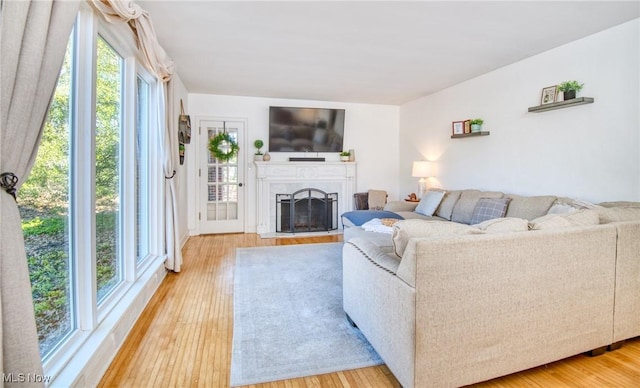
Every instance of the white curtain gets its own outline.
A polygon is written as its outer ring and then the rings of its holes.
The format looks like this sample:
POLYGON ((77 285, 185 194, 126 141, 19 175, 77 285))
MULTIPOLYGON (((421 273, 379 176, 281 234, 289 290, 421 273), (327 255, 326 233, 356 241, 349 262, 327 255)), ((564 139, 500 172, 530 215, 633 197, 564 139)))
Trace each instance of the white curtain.
POLYGON ((42 386, 42 383, 20 382, 5 382, 6 376, 12 376, 18 381, 20 374, 42 375, 43 371, 39 352, 31 289, 20 217, 14 193, 26 179, 34 162, 48 109, 62 64, 68 40, 79 6, 79 1, 39 1, 3 1, 1 5, 0 62, 1 95, 0 104, 0 169, 3 190, 0 190, 0 308, 1 321, 0 326, 1 355, 0 386, 42 386))
POLYGON ((163 167, 166 179, 165 180, 165 235, 167 258, 165 266, 169 269, 179 273, 182 263, 182 256, 180 246, 180 240, 178 222, 178 194, 177 189, 180 176, 176 174, 175 166, 178 159, 178 113, 175 102, 175 87, 174 82, 170 80, 165 85, 164 91, 166 104, 165 103, 164 121, 166 121, 164 137, 163 150, 164 160, 163 167))
POLYGON ((104 0, 87 0, 109 23, 128 23, 136 36, 139 49, 143 52, 147 67, 164 83, 160 94, 164 96, 159 102, 159 120, 164 173, 166 178, 165 191, 165 242, 167 258, 165 265, 169 270, 179 272, 182 264, 182 258, 179 241, 178 218, 178 198, 175 167, 178 156, 178 138, 176 124, 178 116, 173 103, 173 86, 170 81, 172 75, 175 71, 175 65, 158 42, 153 25, 148 13, 132 1, 104 0))

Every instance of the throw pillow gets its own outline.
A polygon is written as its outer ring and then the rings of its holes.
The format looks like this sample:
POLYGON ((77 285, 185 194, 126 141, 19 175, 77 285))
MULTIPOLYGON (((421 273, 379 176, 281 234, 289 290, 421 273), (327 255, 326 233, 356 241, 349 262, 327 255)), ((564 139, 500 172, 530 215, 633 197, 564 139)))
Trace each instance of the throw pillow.
POLYGON ((487 220, 474 226, 489 233, 517 232, 524 231, 528 231, 529 229, 528 221, 524 219, 520 218, 510 217, 505 218, 498 218, 487 220))
POLYGON ((599 208, 599 205, 595 205, 589 202, 581 200, 565 197, 559 197, 553 204, 549 210, 548 210, 547 214, 563 214, 570 213, 576 210, 591 209, 599 208))
POLYGON ((473 211, 470 224, 474 225, 490 219, 500 218, 505 216, 511 198, 481 198, 476 205, 473 211))
POLYGON ((433 189, 430 191, 444 191, 445 193, 444 197, 440 205, 437 209, 435 215, 442 218, 447 220, 451 220, 454 207, 459 199, 461 195, 461 191, 446 191, 437 189, 433 189))
POLYGON ((442 191, 430 191, 423 196, 415 210, 416 213, 431 217, 433 215, 443 199, 446 192, 442 191))
POLYGON ((484 198, 499 199, 504 198, 504 194, 501 192, 487 191, 483 191, 472 189, 462 190, 460 198, 456 203, 451 216, 451 221, 457 222, 470 225, 475 223, 472 222, 473 212, 479 201, 484 198))
POLYGON ((511 201, 508 206, 506 217, 512 217, 530 220, 546 215, 558 197, 552 196, 523 196, 510 194, 505 196, 505 198, 511 198, 511 201))
POLYGON ((597 225, 600 223, 600 219, 596 211, 587 209, 583 210, 579 210, 565 214, 551 214, 531 220, 529 227, 533 230, 550 230, 593 225, 597 225))

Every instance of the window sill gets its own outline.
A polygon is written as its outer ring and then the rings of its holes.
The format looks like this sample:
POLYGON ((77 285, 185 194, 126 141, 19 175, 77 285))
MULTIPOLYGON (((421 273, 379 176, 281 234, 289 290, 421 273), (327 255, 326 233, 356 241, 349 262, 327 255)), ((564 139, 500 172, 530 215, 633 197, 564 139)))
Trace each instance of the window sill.
POLYGON ((44 365, 45 375, 53 377, 49 386, 97 386, 102 376, 105 372, 133 326, 162 281, 167 272, 164 267, 165 257, 156 257, 149 262, 137 281, 128 285, 128 289, 123 292, 122 296, 105 317, 93 331, 79 331, 80 335, 72 340, 78 346, 69 346, 65 353, 53 358, 44 365))

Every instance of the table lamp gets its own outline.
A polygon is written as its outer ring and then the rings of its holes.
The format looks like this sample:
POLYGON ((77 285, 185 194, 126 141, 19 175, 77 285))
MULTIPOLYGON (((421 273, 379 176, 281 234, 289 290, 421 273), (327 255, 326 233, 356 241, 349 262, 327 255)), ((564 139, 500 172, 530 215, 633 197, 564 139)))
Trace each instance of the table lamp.
POLYGON ((426 192, 426 186, 427 178, 432 176, 432 163, 428 161, 414 161, 412 169, 412 177, 419 177, 419 192, 418 199, 422 198, 422 197, 426 192))

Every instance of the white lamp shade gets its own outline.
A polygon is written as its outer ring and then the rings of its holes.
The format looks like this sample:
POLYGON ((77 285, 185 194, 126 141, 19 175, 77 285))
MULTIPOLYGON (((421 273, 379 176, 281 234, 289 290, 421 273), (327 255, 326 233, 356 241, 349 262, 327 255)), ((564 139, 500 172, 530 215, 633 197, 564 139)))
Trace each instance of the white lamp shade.
POLYGON ((412 176, 414 177, 418 177, 422 178, 431 177, 432 175, 432 163, 428 161, 414 161, 413 163, 412 172, 412 176))

